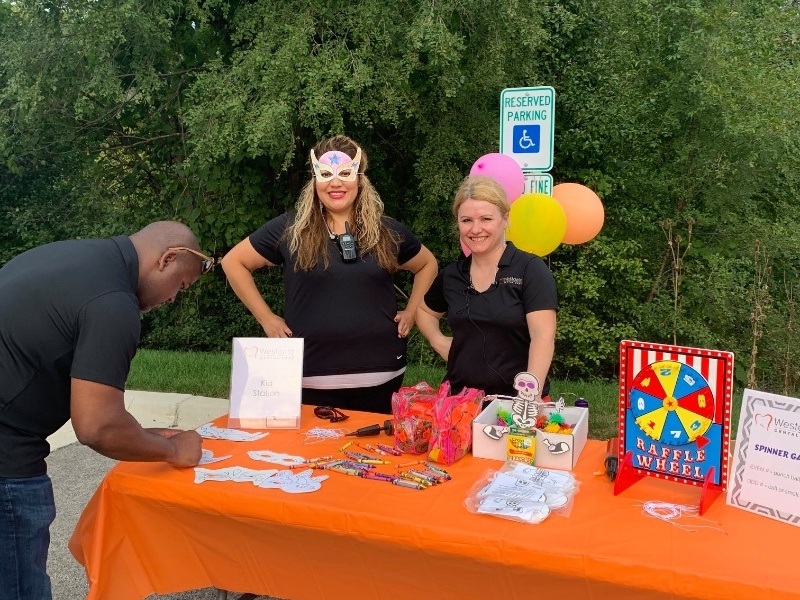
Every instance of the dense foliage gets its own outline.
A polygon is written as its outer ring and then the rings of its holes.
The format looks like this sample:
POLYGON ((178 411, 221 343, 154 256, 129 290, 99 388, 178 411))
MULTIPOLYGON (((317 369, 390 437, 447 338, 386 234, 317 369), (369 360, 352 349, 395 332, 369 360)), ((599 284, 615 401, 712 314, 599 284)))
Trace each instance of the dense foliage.
MULTIPOLYGON (((796 392, 800 386, 800 352, 793 344, 797 323, 800 157, 800 6, 788 0, 549 0, 532 2, 471 0, 342 2, 337 0, 111 0, 107 2, 0 0, 0 264, 26 248, 56 239, 125 233, 155 219, 176 218, 193 226, 206 250, 220 255, 269 218, 291 206, 308 175, 306 150, 322 136, 343 131, 361 143, 370 157, 370 175, 392 215, 407 223, 444 263, 455 259, 459 250, 448 207, 458 182, 479 155, 497 150, 500 90, 507 87, 551 85, 557 90, 554 180, 582 182, 601 194, 606 208, 605 228, 595 240, 579 247, 563 246, 549 257, 562 301, 554 372, 559 378, 614 375, 619 339, 633 338, 735 350, 738 381, 774 391, 796 392)), ((145 343, 152 348, 227 349, 232 335, 258 335, 259 329, 216 271, 173 306, 145 317, 145 343)), ((283 296, 279 271, 258 277, 267 300, 280 311, 283 296)), ((420 363, 436 360, 417 335, 413 352, 420 363)))

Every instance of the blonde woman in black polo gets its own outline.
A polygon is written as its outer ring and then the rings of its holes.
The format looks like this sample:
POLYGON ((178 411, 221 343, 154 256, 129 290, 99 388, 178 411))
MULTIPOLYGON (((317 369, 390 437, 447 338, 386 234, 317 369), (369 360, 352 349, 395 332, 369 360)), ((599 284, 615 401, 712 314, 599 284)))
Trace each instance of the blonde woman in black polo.
POLYGON ((510 214, 503 188, 490 177, 468 176, 460 186, 453 205, 460 241, 471 251, 471 255, 445 267, 436 278, 417 311, 417 325, 435 351, 447 361, 447 377, 455 391, 465 386, 481 389, 490 394, 517 395, 513 386, 515 374, 524 371, 530 372, 544 383, 542 396, 546 398, 549 387, 546 379, 553 355, 556 328, 557 294, 553 277, 542 258, 518 249, 504 238, 510 214), (439 320, 446 315, 453 337, 441 333, 439 320))

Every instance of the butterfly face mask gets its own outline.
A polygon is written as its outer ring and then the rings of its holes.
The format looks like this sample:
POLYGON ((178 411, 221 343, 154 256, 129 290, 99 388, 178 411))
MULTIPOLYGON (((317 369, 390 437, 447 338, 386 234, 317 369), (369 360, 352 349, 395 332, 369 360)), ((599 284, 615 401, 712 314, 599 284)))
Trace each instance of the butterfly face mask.
POLYGON ((348 182, 352 182, 357 180, 361 158, 361 151, 358 147, 355 157, 351 159, 347 154, 339 151, 333 151, 327 152, 317 159, 313 149, 311 151, 311 161, 315 179, 318 183, 328 182, 337 177, 342 181, 348 182))

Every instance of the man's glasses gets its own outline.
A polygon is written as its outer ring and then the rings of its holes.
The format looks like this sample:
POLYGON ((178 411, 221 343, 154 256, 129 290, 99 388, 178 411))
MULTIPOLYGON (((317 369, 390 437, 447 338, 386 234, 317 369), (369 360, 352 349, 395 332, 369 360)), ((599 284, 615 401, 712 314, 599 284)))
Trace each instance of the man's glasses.
POLYGON ((202 267, 201 274, 206 274, 214 268, 215 264, 215 259, 204 254, 196 250, 186 247, 171 247, 167 250, 181 251, 180 250, 189 252, 201 258, 201 265, 202 267))
POLYGON ((349 418, 349 414, 348 416, 338 409, 328 406, 316 406, 314 409, 315 416, 322 419, 327 419, 331 422, 334 423, 343 421, 349 418))

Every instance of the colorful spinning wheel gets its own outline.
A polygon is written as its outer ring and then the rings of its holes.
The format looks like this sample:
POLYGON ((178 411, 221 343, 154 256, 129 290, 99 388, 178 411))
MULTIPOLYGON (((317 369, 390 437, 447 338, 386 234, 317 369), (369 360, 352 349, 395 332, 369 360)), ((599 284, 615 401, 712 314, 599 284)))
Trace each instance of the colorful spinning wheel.
POLYGON ((706 379, 692 367, 676 361, 659 361, 644 367, 635 377, 630 392, 630 408, 634 419, 639 428, 649 437, 664 444, 676 446, 697 441, 701 448, 708 441, 702 437, 712 424, 714 415, 714 396, 706 379))

